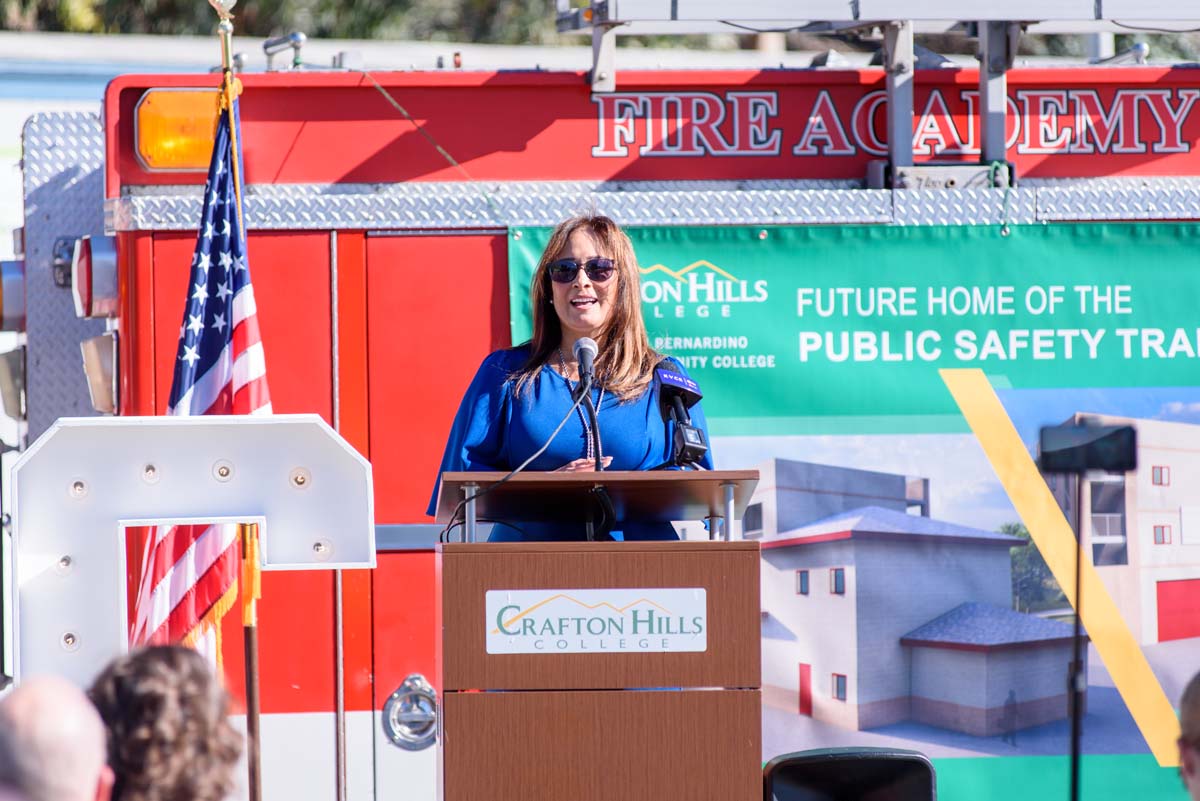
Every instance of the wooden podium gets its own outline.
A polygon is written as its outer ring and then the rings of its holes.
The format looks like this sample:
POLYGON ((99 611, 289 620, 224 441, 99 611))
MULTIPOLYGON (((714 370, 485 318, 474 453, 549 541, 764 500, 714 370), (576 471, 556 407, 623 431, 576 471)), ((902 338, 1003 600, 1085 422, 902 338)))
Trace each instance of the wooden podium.
MULTIPOLYGON (((447 801, 529 801, 539 799, 573 801, 721 801, 761 799, 760 614, 758 546, 755 542, 685 542, 448 543, 438 546, 438 685, 441 689, 441 797, 447 801)), ((733 512, 740 515, 757 477, 753 471, 527 475, 519 485, 496 487, 484 515, 534 502, 530 513, 544 520, 569 512, 571 496, 602 483, 619 509, 640 511, 639 519, 680 520, 708 515, 734 482, 733 512), (655 500, 647 494, 647 475, 665 484, 655 500)), ((501 476, 490 474, 446 474, 442 494, 454 498, 464 480, 483 488, 501 476)))

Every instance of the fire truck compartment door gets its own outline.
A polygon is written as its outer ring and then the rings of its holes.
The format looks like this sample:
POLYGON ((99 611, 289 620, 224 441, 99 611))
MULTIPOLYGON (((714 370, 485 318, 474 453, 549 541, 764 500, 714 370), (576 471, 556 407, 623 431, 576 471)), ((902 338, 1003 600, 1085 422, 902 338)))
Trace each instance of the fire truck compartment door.
POLYGON ((124 528, 133 525, 233 522, 259 522, 263 570, 374 568, 375 556, 372 471, 370 464, 317 415, 263 416, 61 418, 25 452, 14 468, 14 657, 17 675, 51 671, 85 684, 105 662, 128 649, 124 528))

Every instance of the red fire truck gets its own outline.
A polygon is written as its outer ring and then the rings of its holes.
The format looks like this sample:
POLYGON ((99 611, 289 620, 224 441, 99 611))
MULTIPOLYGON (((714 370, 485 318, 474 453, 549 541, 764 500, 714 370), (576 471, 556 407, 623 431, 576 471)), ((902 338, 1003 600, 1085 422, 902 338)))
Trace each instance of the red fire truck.
MULTIPOLYGON (((620 26, 599 5, 563 13, 563 25, 594 29, 596 65, 592 72, 297 70, 241 74, 248 248, 275 412, 317 412, 372 462, 379 566, 372 571, 266 574, 260 608, 264 785, 269 797, 428 798, 435 796, 437 703, 434 668, 434 546, 438 529, 425 514, 444 440, 461 393, 484 354, 511 344, 510 311, 525 298, 508 287, 508 247, 515 228, 552 225, 581 206, 596 207, 627 225, 970 225, 1053 221, 1194 219, 1200 216, 1200 110, 1194 70, 1161 66, 1010 69, 1021 25, 979 18, 982 68, 916 69, 911 23, 844 21, 883 30, 883 66, 863 68, 620 71, 611 36, 620 26)), ((153 415, 165 413, 211 135, 216 75, 124 75, 108 85, 101 114, 38 114, 25 124, 23 257, 4 272, 4 324, 24 323, 28 438, 30 443, 58 417, 92 414, 153 415)), ((243 657, 230 615, 225 657, 229 686, 240 699, 243 657)))

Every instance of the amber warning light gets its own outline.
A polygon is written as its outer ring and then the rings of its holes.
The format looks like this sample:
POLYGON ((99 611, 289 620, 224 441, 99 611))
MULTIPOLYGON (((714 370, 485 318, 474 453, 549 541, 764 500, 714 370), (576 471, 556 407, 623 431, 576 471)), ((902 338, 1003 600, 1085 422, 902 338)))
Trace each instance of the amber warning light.
POLYGON ((218 109, 218 89, 187 88, 183 89, 149 89, 139 99, 134 116, 135 152, 140 163, 148 171, 158 172, 173 171, 207 171, 215 137, 218 109))

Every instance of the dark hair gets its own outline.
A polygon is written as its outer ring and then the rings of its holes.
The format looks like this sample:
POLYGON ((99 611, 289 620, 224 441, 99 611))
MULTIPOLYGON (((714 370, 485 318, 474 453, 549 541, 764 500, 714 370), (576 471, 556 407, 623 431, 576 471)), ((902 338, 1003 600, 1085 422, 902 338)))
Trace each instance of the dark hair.
POLYGON ((133 651, 111 662, 95 681, 89 693, 107 728, 108 760, 115 774, 113 801, 223 801, 234 788, 234 769, 240 755, 242 738, 227 720, 229 697, 202 656, 182 646, 155 646, 133 651))
POLYGON ((1200 673, 1196 673, 1191 679, 1185 688, 1180 700, 1179 709, 1182 738, 1195 748, 1200 750, 1200 673))

